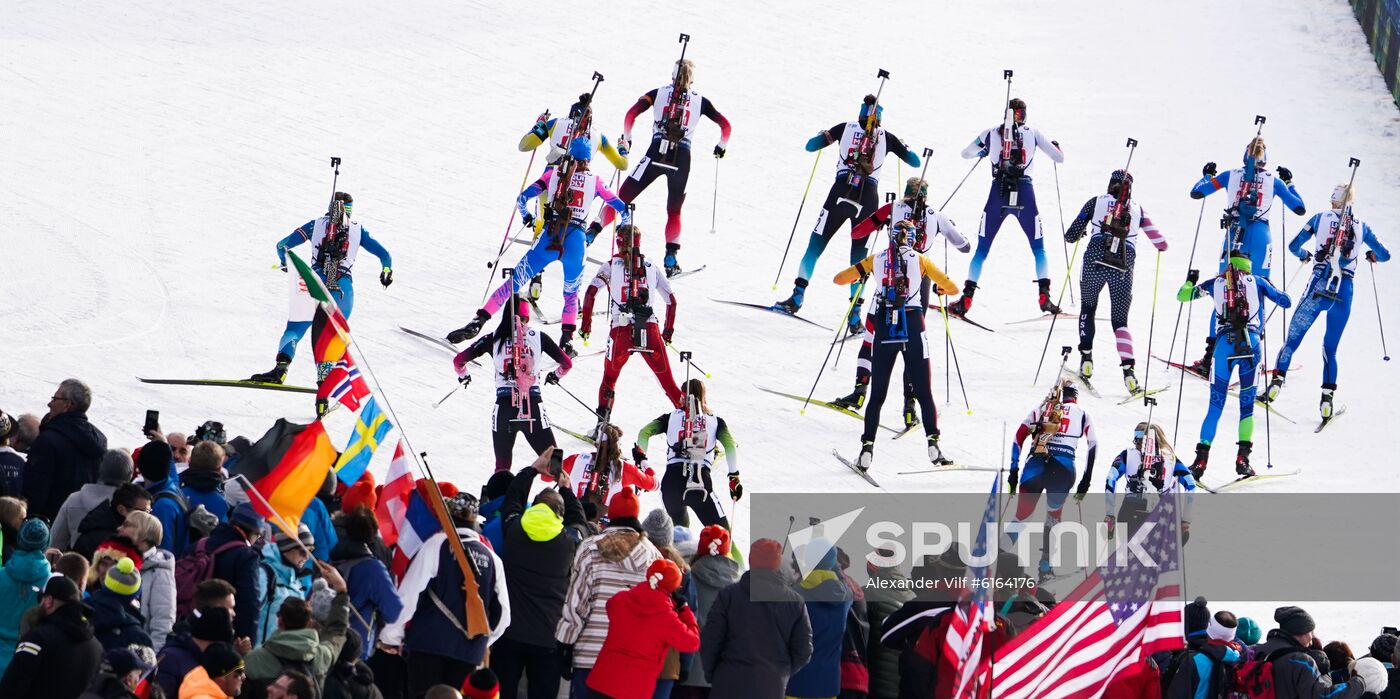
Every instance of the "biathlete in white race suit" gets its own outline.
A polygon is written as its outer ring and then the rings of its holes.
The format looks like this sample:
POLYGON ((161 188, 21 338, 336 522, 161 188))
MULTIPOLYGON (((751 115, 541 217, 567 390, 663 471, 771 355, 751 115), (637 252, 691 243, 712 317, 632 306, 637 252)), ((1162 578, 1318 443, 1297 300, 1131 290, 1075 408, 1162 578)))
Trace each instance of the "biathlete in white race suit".
POLYGON ((614 403, 617 378, 633 353, 640 353, 655 375, 672 406, 681 406, 681 391, 673 376, 666 346, 673 336, 677 302, 666 277, 640 253, 640 231, 630 223, 615 228, 616 252, 608 262, 600 267, 585 296, 581 336, 586 340, 591 333, 594 303, 599 289, 607 289, 610 329, 603 375, 598 395, 599 428, 611 412, 614 403), (664 327, 657 322, 657 303, 665 303, 664 327))
POLYGON ((1137 235, 1140 231, 1159 252, 1167 250, 1167 242, 1139 203, 1131 198, 1133 178, 1129 172, 1119 169, 1111 173, 1107 193, 1087 200, 1066 232, 1066 240, 1073 243, 1089 234, 1089 240, 1081 268, 1081 304, 1079 322, 1080 375, 1087 379, 1093 376, 1092 352, 1098 299, 1104 287, 1108 287, 1111 306, 1111 322, 1125 385, 1130 393, 1138 393, 1139 384, 1135 374, 1135 357, 1132 336, 1127 326, 1132 301, 1137 235))
MULTIPOLYGON (((774 310, 796 314, 805 300, 805 292, 818 260, 842 224, 848 221, 853 225, 873 214, 879 206, 879 177, 886 155, 893 154, 912 167, 919 167, 922 161, 896 136, 881 126, 883 107, 878 105, 875 95, 867 95, 862 102, 858 119, 837 124, 808 140, 806 147, 807 152, 816 152, 834 143, 838 145, 836 178, 829 191, 800 263, 791 297, 774 305, 774 310)), ((853 237, 848 264, 854 264, 868 256, 868 239, 853 237)), ((849 315, 858 326, 862 314, 858 304, 849 315)), ((855 296, 856 284, 850 286, 851 297, 855 296)))
POLYGON ((518 301, 516 314, 505 313, 495 332, 479 339, 454 357, 453 364, 461 383, 470 383, 469 363, 478 357, 490 355, 493 363, 496 395, 492 418, 492 437, 496 471, 511 470, 516 433, 522 433, 536 454, 542 454, 548 448, 557 444, 542 402, 540 384, 543 369, 541 359, 546 356, 558 363, 557 369, 548 373, 544 380, 549 383, 555 383, 569 372, 573 365, 572 359, 558 347, 552 339, 529 325, 529 303, 518 301))
POLYGON ((572 336, 576 326, 578 307, 578 291, 582 283, 585 248, 592 242, 593 234, 585 232, 584 227, 595 198, 623 214, 623 223, 630 223, 630 214, 624 204, 609 190, 600 177, 588 171, 593 149, 587 140, 574 140, 570 145, 571 159, 562 174, 557 166, 548 167, 541 177, 525 189, 516 200, 523 224, 532 225, 535 217, 526 209, 527 202, 536 197, 547 197, 545 230, 512 271, 511 277, 498 287, 468 324, 447 334, 447 339, 455 345, 478 335, 486 322, 525 282, 558 260, 563 267, 564 276, 563 293, 562 330, 558 345, 573 356, 572 336), (562 197, 557 193, 559 178, 568 176, 562 197))
MULTIPOLYGON (((876 230, 893 222, 909 221, 914 227, 912 238, 914 250, 923 253, 930 249, 935 237, 941 235, 963 254, 970 250, 969 243, 951 220, 938 211, 927 205, 928 186, 926 181, 917 177, 910 177, 906 184, 904 196, 901 200, 883 205, 853 229, 853 238, 864 239, 876 230)), ((857 357, 855 386, 851 394, 834 400, 833 404, 851 410, 859 410, 864 404, 870 379, 872 350, 876 317, 873 309, 865 316, 864 324, 852 328, 852 332, 862 332, 862 344, 857 357)), ((910 375, 910 365, 906 362, 904 368, 904 419, 907 428, 917 420, 915 413, 915 394, 910 375)), ((921 287, 921 305, 927 309, 929 298, 929 285, 926 277, 921 287)))
POLYGON ((728 470, 729 500, 738 501, 743 493, 736 444, 725 420, 711 412, 707 402, 705 385, 698 379, 691 379, 685 386, 685 407, 661 415, 640 429, 633 450, 634 461, 643 462, 652 435, 664 435, 667 447, 666 465, 661 482, 661 493, 667 513, 678 526, 690 526, 689 510, 694 510, 703 526, 719 524, 729 530, 728 507, 725 499, 716 495, 712 480, 711 471, 717 448, 723 448, 728 470))
POLYGON ((1135 427, 1132 445, 1117 456, 1110 466, 1105 484, 1106 524, 1111 531, 1120 520, 1127 525, 1130 538, 1149 513, 1146 494, 1175 492, 1186 495, 1181 512, 1183 542, 1189 537, 1192 502, 1197 485, 1189 470, 1166 439, 1161 426, 1154 423, 1140 422, 1135 427), (1124 498, 1115 516, 1113 507, 1115 494, 1120 480, 1124 481, 1124 498))
POLYGON ((901 220, 892 225, 889 244, 835 276, 833 282, 839 284, 871 279, 873 312, 871 370, 872 393, 865 413, 861 452, 857 468, 863 472, 869 468, 873 460, 874 441, 879 425, 880 413, 888 391, 895 358, 902 354, 908 381, 913 387, 923 420, 930 460, 936 464, 943 463, 939 440, 936 405, 931 392, 930 350, 925 325, 926 302, 923 298, 925 279, 937 285, 939 294, 956 293, 956 284, 913 245, 914 224, 907 220, 901 220))
POLYGON ((1010 129, 1007 125, 986 129, 961 152, 964 159, 990 157, 993 177, 980 224, 978 241, 961 297, 947 306, 950 312, 963 315, 970 309, 984 263, 996 236, 1008 216, 1014 216, 1028 239, 1036 267, 1039 308, 1048 313, 1058 313, 1059 309, 1049 300, 1050 283, 1041 222, 1031 172, 1036 151, 1044 151, 1056 164, 1065 161, 1059 144, 1025 123, 1027 111, 1025 102, 1016 97, 1008 103, 1010 129), (1003 130, 1013 134, 1010 143, 1004 140, 1003 130))
MULTIPOLYGON (((692 162, 692 141, 701 116, 708 118, 720 127, 721 137, 713 152, 715 158, 724 158, 732 126, 710 101, 693 88, 694 64, 688 58, 677 62, 674 82, 643 94, 625 115, 623 133, 619 139, 618 151, 626 156, 632 144, 632 129, 636 118, 649 108, 652 112, 652 137, 645 155, 620 187, 619 197, 629 204, 658 178, 664 176, 667 181, 666 255, 663 261, 667 277, 673 276, 681 271, 677 261, 681 231, 681 212, 692 162)), ((600 222, 594 224, 595 234, 613 221, 613 212, 604 211, 600 222)))
MULTIPOLYGON (((598 451, 571 455, 564 458, 562 464, 576 495, 581 502, 594 502, 600 511, 605 511, 610 500, 625 487, 631 486, 639 493, 643 491, 656 491, 658 483, 653 470, 645 461, 638 465, 622 459, 620 450, 622 432, 616 425, 606 424, 598 443, 598 451)), ((541 481, 552 482, 552 478, 542 475, 541 481)))
MULTIPOLYGON (((1023 522, 1034 514, 1041 493, 1046 493, 1046 509, 1045 532, 1049 531, 1062 520, 1062 511, 1075 477, 1075 460, 1079 440, 1083 439, 1087 448, 1086 467, 1076 489, 1076 498, 1082 500, 1089 488, 1096 456, 1097 442, 1092 420, 1077 402, 1078 390, 1072 379, 1062 377, 1046 400, 1030 413, 1018 427, 1011 449, 1010 473, 1008 479, 1011 494, 1020 493, 1014 514, 1016 524, 1023 522), (1031 453, 1026 461, 1023 478, 1020 467, 1022 444, 1031 438, 1031 453)), ((1056 539, 1049 537, 1042 553, 1040 568, 1042 578, 1050 574, 1050 544, 1056 539)))

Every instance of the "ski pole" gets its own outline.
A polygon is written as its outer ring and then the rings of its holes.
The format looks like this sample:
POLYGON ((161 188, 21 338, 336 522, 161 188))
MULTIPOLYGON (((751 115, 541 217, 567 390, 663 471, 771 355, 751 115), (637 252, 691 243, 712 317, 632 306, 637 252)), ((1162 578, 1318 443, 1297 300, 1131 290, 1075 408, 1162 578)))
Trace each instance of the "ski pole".
MULTIPOLYGON (((945 332, 945 403, 951 406, 951 370, 950 366, 951 336, 945 332)), ((945 236, 943 243, 944 261, 944 266, 945 274, 948 267, 948 241, 945 236)), ((946 305, 947 301, 946 296, 941 301, 945 324, 945 330, 946 332, 947 320, 946 305)))
MULTIPOLYGON (((1065 254, 1068 269, 1072 271, 1073 262, 1070 258, 1068 248, 1068 242, 1065 238, 1065 228, 1063 218, 1063 209, 1058 174, 1058 163, 1052 161, 1055 179, 1057 202, 1057 207, 1062 238, 1062 248, 1065 254)), ((1071 302, 1076 304, 1074 292, 1071 285, 1070 290, 1071 302)), ((1070 274, 1067 272, 1065 285, 1070 287, 1070 274)), ((1063 297, 1063 288, 1060 296, 1063 297)))
POLYGON ((553 385, 558 387, 582 406, 586 408, 588 411, 596 416, 601 416, 597 409, 590 406, 576 395, 560 383, 554 383, 553 385))
MULTIPOLYGON (((1302 274, 1303 268, 1310 264, 1310 262, 1305 261, 1298 264, 1299 270, 1295 274, 1294 280, 1306 277, 1302 274)), ((1274 313, 1282 307, 1275 304, 1266 317, 1265 322, 1266 324, 1271 318, 1274 313)), ((1289 293, 1290 287, 1286 282, 1283 290, 1285 294, 1289 293)), ((1285 322, 1285 334, 1286 332, 1287 325, 1285 322)))
MULTIPOLYGON (((946 307, 947 300, 944 296, 942 313, 945 327, 945 364, 947 352, 951 352, 952 361, 958 375, 960 388, 964 399, 966 414, 971 415, 972 411, 965 387, 963 376, 961 372, 951 334, 951 328, 946 307)), ((950 385, 948 389, 949 396, 947 402, 951 403, 950 385)), ((949 374, 945 365, 945 375, 949 374)), ((950 378, 946 380, 950 383, 950 378)))
POLYGON ((696 364, 690 358, 690 352, 677 349, 672 345, 668 345, 672 350, 677 352, 681 356, 682 360, 687 362, 688 366, 701 373, 707 379, 712 378, 712 375, 696 364))
POLYGON ((846 331, 845 324, 846 320, 854 309, 856 301, 862 297, 866 281, 862 279, 858 285, 855 294, 853 294, 846 310, 842 317, 842 321, 837 324, 836 334, 831 343, 817 375, 799 413, 804 415, 806 409, 832 355, 832 351, 836 348, 839 342, 841 333, 846 331))
POLYGON ((718 166, 720 158, 716 157, 714 167, 714 183, 712 193, 712 218, 710 231, 711 235, 716 233, 717 198, 718 188, 718 166))
MULTIPOLYGON (((848 309, 847 314, 837 325, 838 329, 837 337, 833 342, 839 342, 840 346, 837 348, 836 359, 832 366, 839 366, 839 361, 844 349, 845 342, 840 339, 840 327, 841 323, 847 323, 849 326, 849 315, 854 309, 854 303, 860 299, 863 294, 864 281, 857 289, 857 292, 852 304, 848 309)), ((871 236, 872 248, 879 235, 878 231, 871 236)), ((888 193, 887 196, 892 202, 894 194, 893 193, 888 193)), ((877 301, 872 298, 872 309, 877 301)))
MULTIPOLYGON (((1074 260, 1077 258, 1077 252, 1083 238, 1075 242, 1073 250, 1068 259, 1066 274, 1066 281, 1062 286, 1056 303, 1057 307, 1063 301, 1063 297, 1067 288, 1069 288, 1069 278, 1072 272, 1074 260)), ((1038 384, 1038 378, 1042 369, 1044 360, 1053 331, 1056 322, 1060 314, 1055 314, 1052 319, 1037 367, 1037 371, 1032 385, 1038 384)))
MULTIPOLYGON (((507 225, 494 262, 487 267, 494 268, 499 262, 505 251, 510 245, 511 232, 516 212, 516 207, 512 206, 507 225)), ((527 183, 537 151, 532 151, 520 188, 523 192, 527 183)), ((490 291, 490 278, 488 275, 488 282, 482 297, 483 302, 490 291)), ((547 121, 549 113, 547 109, 544 113, 547 121)))
POLYGON ((939 211, 942 211, 956 194, 986 156, 980 156, 969 169, 957 186, 952 191, 939 208, 939 211))
MULTIPOLYGON (((1175 416, 1172 443, 1178 444, 1180 420, 1184 390, 1184 378, 1186 371, 1186 352, 1188 347, 1192 317, 1188 312, 1186 322, 1186 329, 1183 338, 1183 349, 1182 362, 1180 363, 1177 407, 1175 416)), ((1199 271, 1195 268, 1188 270, 1187 282, 1194 284, 1198 281, 1199 271)), ((1179 304, 1183 307, 1190 301, 1179 304)), ((1210 377, 1206 377, 1206 381, 1210 381, 1210 377)))
POLYGON ((1157 402, 1148 395, 1148 385, 1150 381, 1151 369, 1152 346, 1155 329, 1155 315, 1157 307, 1158 292, 1162 255, 1162 251, 1158 249, 1154 273, 1154 281, 1147 347, 1148 367, 1144 374, 1141 388, 1145 402, 1151 400, 1151 406, 1157 402))
MULTIPOLYGON (((1269 405, 1264 405, 1266 429, 1265 445, 1266 449, 1266 466, 1269 470, 1273 468, 1271 456, 1271 417, 1272 411, 1269 405)), ((1262 322, 1260 331, 1261 339, 1261 358, 1258 376, 1262 377, 1268 374, 1267 365, 1268 358, 1267 339, 1267 328, 1262 322)), ((1258 386, 1256 377, 1256 384, 1254 388, 1257 396, 1258 386)), ((1243 386, 1240 393, 1243 395, 1243 386)))
POLYGON ((789 239, 772 286, 772 290, 776 290, 792 243, 795 236, 795 232, 800 221, 800 217, 805 205, 816 170, 821 157, 822 151, 818 150, 816 154, 808 182, 806 187, 797 212, 789 239))
POLYGON ((1373 289, 1373 296, 1375 302, 1383 351, 1383 361, 1390 362, 1390 357, 1387 349, 1382 318, 1379 303, 1374 271, 1374 262, 1370 262, 1371 278, 1373 289))
MULTIPOLYGON (((1188 261, 1188 269, 1194 267, 1194 257, 1196 250, 1199 237, 1200 228, 1202 223, 1205 204, 1205 200, 1202 199, 1191 250, 1188 261)), ((1177 333, 1180 328, 1180 322, 1182 313, 1185 307, 1185 303, 1179 303, 1177 316, 1174 325, 1172 339, 1166 356, 1169 361, 1173 357, 1177 333)), ((1185 352, 1183 349, 1183 360, 1185 357, 1185 352)), ((1170 365, 1165 371, 1170 371, 1170 365)))

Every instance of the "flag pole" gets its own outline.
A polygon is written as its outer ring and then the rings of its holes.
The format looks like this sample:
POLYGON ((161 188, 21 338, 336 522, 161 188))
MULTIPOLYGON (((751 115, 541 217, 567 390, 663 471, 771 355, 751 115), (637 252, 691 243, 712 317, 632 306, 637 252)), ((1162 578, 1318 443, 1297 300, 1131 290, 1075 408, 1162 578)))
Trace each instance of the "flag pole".
MULTIPOLYGON (((424 452, 420 452, 414 448, 402 421, 398 417, 367 359, 347 326, 343 327, 333 322, 337 332, 347 344, 347 354, 352 349, 364 375, 368 377, 394 424, 398 426, 400 436, 412 454, 420 472, 430 484, 431 508, 441 527, 464 577, 468 637, 473 637, 490 634, 491 629, 475 576, 459 537, 455 535, 456 528, 448 514, 445 499, 431 470, 421 456, 424 452)), ((308 287, 313 281, 325 299, 332 298, 319 278, 313 272, 308 280, 308 287)), ((301 272, 306 263, 291 249, 286 252, 294 261, 299 273, 304 277, 309 276, 301 272)), ((324 305, 328 302, 317 300, 324 305)))
MULTIPOLYGON (((290 527, 289 524, 245 475, 240 473, 233 476, 235 480, 241 480, 246 491, 257 498, 269 512, 273 513, 273 518, 284 533, 289 533, 289 537, 306 555, 308 559, 319 565, 330 565, 317 559, 312 551, 302 544, 295 528, 290 527)), ((347 607, 350 613, 368 630, 373 630, 370 625, 357 610, 354 605, 349 603, 347 598, 347 607)), ((311 594, 308 589, 307 594, 311 594)))

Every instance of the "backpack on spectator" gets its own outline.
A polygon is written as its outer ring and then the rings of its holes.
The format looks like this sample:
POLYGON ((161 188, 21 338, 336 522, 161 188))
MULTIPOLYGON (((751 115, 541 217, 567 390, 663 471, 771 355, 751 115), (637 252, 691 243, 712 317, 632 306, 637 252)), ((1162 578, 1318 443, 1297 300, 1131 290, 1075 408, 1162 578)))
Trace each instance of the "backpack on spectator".
POLYGON ((1240 663, 1227 673, 1225 696, 1234 699, 1276 699, 1272 657, 1268 657, 1240 663))
POLYGON ((246 542, 236 540, 224 544, 211 552, 206 550, 207 539, 203 539, 196 545, 194 550, 181 558, 175 563, 174 574, 176 589, 176 609, 177 617, 186 617, 193 609, 195 592, 198 584, 213 578, 215 558, 225 551, 242 546, 247 546, 246 542))

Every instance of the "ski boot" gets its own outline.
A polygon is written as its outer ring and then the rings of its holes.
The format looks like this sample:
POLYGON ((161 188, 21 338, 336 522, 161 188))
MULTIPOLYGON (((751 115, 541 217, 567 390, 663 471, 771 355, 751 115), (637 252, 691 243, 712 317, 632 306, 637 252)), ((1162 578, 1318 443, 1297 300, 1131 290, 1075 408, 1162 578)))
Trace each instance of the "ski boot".
POLYGON ((1040 310, 1046 313, 1057 314, 1061 314, 1061 308, 1050 300, 1051 282, 1049 279, 1038 279, 1037 282, 1039 288, 1038 295, 1038 302, 1040 310))
POLYGON ((1217 341, 1217 337, 1208 337, 1206 340, 1206 349, 1205 353, 1201 359, 1189 365, 1188 370, 1207 380, 1210 380, 1215 346, 1217 341))
MULTIPOLYGON (((588 434, 597 444, 603 437, 605 429, 607 425, 607 419, 603 417, 599 417, 593 429, 588 434)), ((605 415, 605 408, 601 406, 595 411, 598 415, 605 415)))
POLYGON ((1194 479, 1199 482, 1203 477, 1206 470, 1209 457, 1210 444, 1202 442, 1196 445, 1196 452, 1195 459, 1189 468, 1194 479))
POLYGON ((862 474, 867 473, 873 462, 873 455, 874 441, 863 441, 860 454, 857 460, 856 468, 862 474))
POLYGON ((1269 383, 1262 396, 1259 397, 1259 401, 1265 403, 1271 403, 1276 400, 1284 385, 1286 378, 1286 371, 1278 370, 1273 370, 1269 383))
POLYGON ((932 435, 927 438, 927 444, 929 459, 934 466, 950 465, 953 461, 943 456, 939 443, 939 435, 932 435))
POLYGON ((683 271, 678 264, 676 254, 680 248, 679 244, 668 242, 666 245, 666 253, 663 261, 665 274, 667 278, 672 278, 683 271))
POLYGON ((868 387, 868 382, 858 380, 855 385, 851 394, 836 399, 832 401, 833 405, 852 411, 858 411, 864 404, 868 387))
POLYGON ((292 360, 289 356, 284 353, 278 353, 275 360, 276 364, 272 370, 266 372, 255 374, 249 377, 248 381, 277 384, 284 384, 288 372, 288 368, 292 360))
POLYGON ((1235 467, 1236 473, 1242 478, 1254 476, 1256 474, 1249 461, 1250 453, 1252 449, 1252 442, 1248 441, 1242 441, 1238 443, 1238 450, 1235 467))
POLYGON ((454 344, 464 342, 473 338, 480 333, 483 328, 486 321, 490 319, 490 314, 484 309, 478 309, 474 317, 469 323, 462 327, 450 332, 446 337, 447 341, 454 344))
POLYGON ((571 324, 563 324, 558 344, 561 351, 571 358, 576 358, 578 353, 572 342, 575 326, 571 324))
POLYGON ((856 298, 847 319, 847 327, 848 333, 852 336, 861 335, 864 331, 863 315, 862 311, 863 303, 863 299, 856 298))
POLYGON ((1080 362, 1079 373, 1080 377, 1087 380, 1092 378, 1093 374, 1093 366, 1092 351, 1080 350, 1081 357, 1080 362))
POLYGON ((1141 386, 1135 374, 1135 367, 1133 363, 1128 363, 1121 366, 1125 388, 1129 391, 1130 395, 1137 395, 1141 389, 1141 386))
POLYGON ((919 422, 918 415, 916 411, 916 403, 915 396, 910 393, 906 393, 904 397, 903 414, 904 425, 906 429, 911 428, 919 422))
POLYGON ((1329 420, 1334 414, 1334 409, 1333 396, 1336 388, 1336 384, 1323 384, 1321 398, 1319 406, 1320 415, 1323 420, 1329 420))
POLYGON ((327 398, 323 398, 318 396, 315 401, 315 410, 317 418, 323 418, 329 411, 329 404, 327 398))
POLYGON ((974 294, 978 287, 977 282, 969 280, 967 280, 964 285, 962 296, 956 300, 949 303, 946 308, 948 313, 961 317, 966 315, 972 304, 974 294))
POLYGON ((805 295, 805 291, 808 285, 808 280, 799 277, 795 280, 793 292, 789 298, 774 305, 772 308, 777 311, 795 315, 800 309, 804 300, 805 295))
POLYGON ((539 300, 542 294, 542 274, 534 276, 531 280, 528 288, 527 297, 530 302, 535 302, 539 300))

